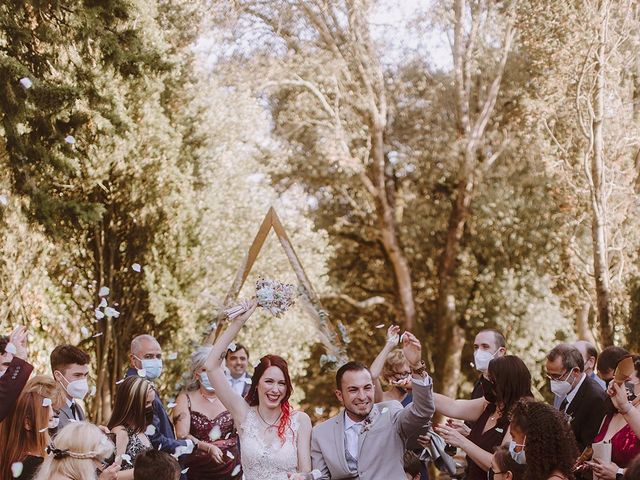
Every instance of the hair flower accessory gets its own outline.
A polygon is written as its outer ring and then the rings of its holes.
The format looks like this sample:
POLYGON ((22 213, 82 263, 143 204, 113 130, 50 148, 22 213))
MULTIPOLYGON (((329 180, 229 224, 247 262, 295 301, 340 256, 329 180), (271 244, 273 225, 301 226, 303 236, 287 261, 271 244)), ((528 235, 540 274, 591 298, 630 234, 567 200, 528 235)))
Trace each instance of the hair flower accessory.
POLYGON ((57 448, 52 444, 51 444, 46 447, 46 452, 51 455, 53 455, 55 459, 61 459, 66 457, 70 455, 68 450, 62 450, 57 448))

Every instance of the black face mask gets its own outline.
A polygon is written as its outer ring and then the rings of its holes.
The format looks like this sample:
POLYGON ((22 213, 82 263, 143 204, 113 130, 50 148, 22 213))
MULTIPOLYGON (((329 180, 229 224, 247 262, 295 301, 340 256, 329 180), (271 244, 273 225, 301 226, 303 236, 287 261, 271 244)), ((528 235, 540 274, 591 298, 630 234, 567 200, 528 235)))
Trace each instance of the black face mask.
POLYGON ((146 424, 147 426, 152 424, 153 422, 154 415, 153 408, 152 406, 145 408, 145 418, 146 424))
POLYGON ((496 391, 495 387, 495 383, 491 382, 490 380, 486 379, 483 374, 481 377, 481 383, 483 390, 484 397, 487 401, 491 403, 495 403, 497 399, 496 391))

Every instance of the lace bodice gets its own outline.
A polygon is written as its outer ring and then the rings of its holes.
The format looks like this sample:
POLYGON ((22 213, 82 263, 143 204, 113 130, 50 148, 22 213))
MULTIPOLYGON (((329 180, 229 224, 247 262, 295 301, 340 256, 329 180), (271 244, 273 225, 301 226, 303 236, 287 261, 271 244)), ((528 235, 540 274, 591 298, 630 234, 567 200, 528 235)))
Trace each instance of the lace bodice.
MULTIPOLYGON (((284 445, 274 434, 275 440, 271 436, 267 437, 265 426, 254 408, 250 408, 244 421, 238 428, 242 455, 241 460, 246 480, 287 480, 287 473, 297 471, 297 436, 299 423, 297 411, 291 414, 290 426, 287 430, 284 445)), ((272 429, 269 433, 273 433, 276 429, 272 429)))

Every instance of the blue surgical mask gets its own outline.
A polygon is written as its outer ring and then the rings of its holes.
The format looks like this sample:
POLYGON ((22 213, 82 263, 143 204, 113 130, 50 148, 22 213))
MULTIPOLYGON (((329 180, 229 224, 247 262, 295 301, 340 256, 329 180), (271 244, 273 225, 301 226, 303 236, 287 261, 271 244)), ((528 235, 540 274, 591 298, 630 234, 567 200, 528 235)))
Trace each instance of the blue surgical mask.
POLYGON ((163 364, 162 359, 154 358, 152 359, 139 359, 141 362, 142 369, 144 369, 146 373, 146 378, 149 380, 154 380, 160 377, 163 368, 163 364))
POLYGON ((199 373, 200 383, 205 390, 212 393, 215 392, 215 389, 211 384, 208 377, 207 372, 203 372, 199 373))
POLYGON ((526 444, 518 444, 512 440, 509 445, 509 452, 513 460, 517 463, 522 465, 526 465, 526 457, 524 448, 526 444), (514 451, 518 446, 523 448, 518 452, 514 451))

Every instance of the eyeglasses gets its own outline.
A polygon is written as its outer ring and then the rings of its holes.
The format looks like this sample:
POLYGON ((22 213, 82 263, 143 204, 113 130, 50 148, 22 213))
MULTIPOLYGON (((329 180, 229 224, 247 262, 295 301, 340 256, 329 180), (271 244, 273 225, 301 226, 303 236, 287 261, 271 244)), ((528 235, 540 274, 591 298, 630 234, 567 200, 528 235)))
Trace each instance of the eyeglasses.
POLYGON ((563 380, 563 377, 568 378, 568 377, 572 370, 568 370, 563 373, 559 374, 550 374, 552 375, 546 374, 546 378, 550 380, 559 381, 563 380))
POLYGON ((390 379, 394 382, 399 382, 406 379, 407 378, 411 375, 411 371, 405 371, 403 372, 394 372, 390 379))
POLYGON ((494 472, 491 466, 487 472, 487 479, 490 480, 494 480, 495 475, 500 475, 508 473, 506 472, 494 472))

